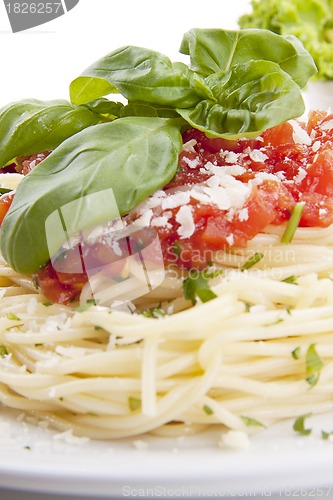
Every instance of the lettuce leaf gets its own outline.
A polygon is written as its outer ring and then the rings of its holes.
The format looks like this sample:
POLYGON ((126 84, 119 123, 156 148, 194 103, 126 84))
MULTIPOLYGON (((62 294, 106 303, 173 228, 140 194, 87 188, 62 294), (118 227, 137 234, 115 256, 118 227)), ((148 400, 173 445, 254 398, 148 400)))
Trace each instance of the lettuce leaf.
POLYGON ((252 12, 241 16, 239 20, 239 26, 242 28, 265 28, 284 36, 289 35, 293 35, 300 39, 313 58, 318 69, 317 78, 324 79, 333 79, 333 2, 330 0, 252 0, 252 12))

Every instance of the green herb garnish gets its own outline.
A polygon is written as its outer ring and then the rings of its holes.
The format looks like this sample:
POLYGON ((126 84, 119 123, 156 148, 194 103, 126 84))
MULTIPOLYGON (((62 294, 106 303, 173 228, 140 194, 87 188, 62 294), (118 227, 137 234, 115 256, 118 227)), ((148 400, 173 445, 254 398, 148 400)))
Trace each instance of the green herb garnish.
POLYGON ((321 434, 323 440, 329 440, 332 435, 333 437, 333 431, 330 432, 322 431, 321 434))
POLYGON ((133 412, 141 408, 141 399, 133 397, 129 397, 128 400, 129 407, 132 412, 133 412))
POLYGON ((253 267, 254 266, 264 258, 264 254, 257 252, 249 258, 243 265, 241 268, 242 273, 243 272, 253 267))
POLYGON ((85 304, 82 305, 75 308, 74 311, 77 312, 84 312, 88 310, 93 306, 97 305, 95 300, 93 299, 88 299, 85 304))
POLYGON ((264 424, 257 420, 253 418, 245 416, 240 416, 241 420, 243 421, 246 426, 250 426, 266 428, 266 427, 264 424))
POLYGON ((281 238, 281 243, 286 244, 292 243, 291 242, 298 227, 306 204, 305 202, 300 202, 295 205, 290 217, 285 230, 281 238))
POLYGON ((4 358, 7 354, 8 356, 8 352, 6 346, 2 345, 0 345, 0 357, 4 358))
MULTIPOLYGON (((191 126, 211 137, 220 137, 233 140, 241 137, 256 138, 262 131, 303 114, 305 107, 301 92, 310 77, 316 73, 316 67, 311 57, 296 38, 279 36, 268 30, 252 30, 230 31, 219 29, 191 29, 182 38, 180 52, 189 56, 188 64, 171 61, 168 57, 154 50, 133 46, 126 46, 113 51, 92 64, 70 83, 71 101, 40 101, 32 99, 9 104, 0 110, 0 166, 15 157, 53 149, 52 153, 19 184, 13 203, 2 225, 1 253, 12 268, 24 274, 33 274, 49 260, 49 250, 45 236, 45 223, 52 214, 78 199, 78 177, 82 186, 88 186, 87 193, 101 193, 110 189, 114 191, 120 216, 128 213, 146 198, 171 181, 178 167, 178 158, 182 145, 181 131, 191 126), (103 97, 119 92, 128 102, 126 106, 103 97)), ((101 202, 98 210, 82 203, 77 203, 77 213, 71 213, 71 234, 110 220, 110 214, 101 202)), ((68 237, 59 230, 54 236, 56 248, 60 248, 68 237)), ((212 297, 208 292, 206 300, 212 297)))
POLYGON ((295 360, 299 360, 301 355, 301 347, 296 347, 292 352, 291 354, 292 356, 295 360))
POLYGON ((213 415, 214 413, 214 412, 208 405, 204 405, 203 407, 203 411, 208 415, 213 415))
POLYGON ((213 279, 221 275, 223 271, 219 269, 218 271, 212 272, 203 271, 201 272, 191 273, 190 276, 183 281, 183 291, 185 299, 190 300, 194 306, 197 301, 197 297, 204 303, 209 301, 217 297, 217 296, 211 289, 208 284, 209 280, 213 279))
POLYGON ((312 430, 313 429, 305 429, 305 420, 313 415, 311 414, 313 413, 308 413, 297 418, 294 423, 293 426, 294 431, 297 432, 302 435, 307 435, 311 434, 312 430))
POLYGON ((12 313, 8 313, 6 316, 8 320, 17 321, 22 321, 21 318, 19 318, 16 314, 12 313))
POLYGON ((293 284, 297 284, 297 277, 295 276, 291 276, 286 278, 285 279, 281 281, 283 282, 293 284))
POLYGON ((166 314, 166 312, 161 308, 161 304, 159 304, 159 305, 155 307, 151 307, 140 312, 138 313, 140 314, 147 318, 157 318, 157 319, 165 316, 166 314))
POLYGON ((305 359, 306 367, 306 381, 312 386, 316 385, 319 379, 321 369, 324 365, 321 359, 316 350, 315 344, 311 344, 308 349, 306 353, 306 361, 305 359))

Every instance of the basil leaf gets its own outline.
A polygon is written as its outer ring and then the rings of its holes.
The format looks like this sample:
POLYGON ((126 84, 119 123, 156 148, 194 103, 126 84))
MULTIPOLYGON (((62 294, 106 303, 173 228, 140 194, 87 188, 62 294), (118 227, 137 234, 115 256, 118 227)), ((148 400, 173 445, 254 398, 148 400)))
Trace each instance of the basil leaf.
MULTIPOLYGON (((14 200, 3 222, 1 240, 1 250, 6 260, 16 271, 29 274, 35 272, 50 259, 47 245, 45 223, 49 215, 75 200, 80 200, 80 206, 71 223, 72 234, 76 231, 106 222, 113 218, 105 209, 101 200, 98 210, 85 201, 87 195, 112 188, 120 215, 126 214, 143 200, 169 182, 175 174, 178 164, 178 155, 181 149, 182 141, 177 121, 158 118, 144 118, 132 117, 124 118, 85 129, 65 141, 39 165, 34 168, 20 183, 17 189, 14 200)), ((54 240, 59 248, 67 240, 64 233, 55 231, 54 240)))
POLYGON ((96 124, 100 121, 100 117, 86 107, 74 106, 66 101, 59 100, 55 101, 42 101, 31 99, 13 103, 3 107, 0 111, 0 165, 4 165, 10 160, 19 155, 29 155, 56 148, 61 142, 83 129, 92 125, 96 124))
POLYGON ((228 139, 234 139, 240 136, 255 137, 264 130, 302 114, 305 108, 300 89, 287 73, 281 70, 276 63, 265 61, 250 61, 235 66, 225 73, 216 73, 206 78, 205 82, 212 92, 215 99, 204 99, 191 108, 184 109, 178 108, 178 112, 189 124, 213 137, 224 137, 228 139))
POLYGON ((95 113, 109 117, 113 118, 120 117, 124 104, 120 102, 115 102, 110 100, 106 98, 102 98, 89 102, 83 105, 95 113))
POLYGON ((183 288, 184 298, 191 301, 194 306, 197 302, 196 297, 197 297, 204 303, 209 301, 217 297, 217 296, 210 288, 208 284, 209 279, 215 278, 215 276, 208 274, 204 271, 199 273, 191 274, 183 281, 183 288))
POLYGON ((253 29, 235 31, 216 29, 193 29, 185 33, 179 51, 190 56, 192 70, 206 76, 223 71, 227 71, 233 66, 252 60, 263 60, 277 63, 283 71, 287 72, 302 89, 310 77, 316 74, 317 70, 312 58, 297 38, 293 36, 284 37, 273 33, 269 30, 253 29))
POLYGON ((70 84, 70 91, 71 101, 76 104, 83 104, 108 94, 115 93, 120 93, 129 100, 136 101, 143 101, 154 104, 186 107, 194 105, 199 99, 191 85, 192 71, 183 63, 172 63, 168 57, 158 52, 148 49, 132 46, 127 46, 114 51, 91 65, 77 78, 70 84))
POLYGON ((130 102, 122 108, 120 115, 121 117, 130 116, 136 116, 157 117, 168 118, 179 117, 178 113, 172 108, 165 107, 138 102, 130 102))

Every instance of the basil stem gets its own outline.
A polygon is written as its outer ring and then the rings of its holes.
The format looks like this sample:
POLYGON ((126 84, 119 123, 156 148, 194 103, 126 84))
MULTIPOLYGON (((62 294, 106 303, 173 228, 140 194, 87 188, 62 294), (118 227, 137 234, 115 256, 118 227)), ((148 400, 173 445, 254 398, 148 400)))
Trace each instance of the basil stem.
POLYGON ((305 202, 300 202, 295 205, 290 218, 288 222, 285 230, 281 238, 281 243, 286 244, 292 243, 291 242, 298 227, 306 204, 305 202))

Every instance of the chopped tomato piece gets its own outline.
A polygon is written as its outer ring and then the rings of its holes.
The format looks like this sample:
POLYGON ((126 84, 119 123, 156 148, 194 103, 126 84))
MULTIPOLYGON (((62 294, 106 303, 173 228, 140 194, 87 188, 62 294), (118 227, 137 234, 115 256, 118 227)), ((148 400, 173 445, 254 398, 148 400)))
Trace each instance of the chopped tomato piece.
POLYGON ((300 186, 300 190, 305 193, 315 193, 326 196, 333 196, 333 150, 326 147, 318 155, 314 162, 307 169, 307 174, 300 186))
POLYGON ((0 228, 6 215, 10 207, 14 197, 14 193, 10 192, 5 194, 0 197, 0 228))
POLYGON ((274 147, 276 146, 280 146, 283 144, 294 144, 293 137, 293 129, 292 125, 288 122, 286 122, 269 129, 262 133, 263 143, 262 145, 268 146, 269 145, 274 147))
POLYGON ((51 263, 49 263, 37 272, 34 276, 38 286, 42 291, 43 293, 50 301, 62 304, 68 304, 78 297, 84 285, 87 281, 87 277, 82 274, 78 276, 77 274, 68 275, 64 281, 63 276, 55 271, 51 263))

